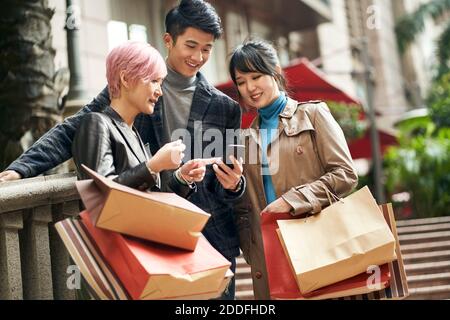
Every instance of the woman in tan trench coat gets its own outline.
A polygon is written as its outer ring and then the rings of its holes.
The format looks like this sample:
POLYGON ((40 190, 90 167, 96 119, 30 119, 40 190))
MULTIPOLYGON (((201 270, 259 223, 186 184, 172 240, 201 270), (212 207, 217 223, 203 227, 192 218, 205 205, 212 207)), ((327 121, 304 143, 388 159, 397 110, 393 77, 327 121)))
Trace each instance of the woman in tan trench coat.
POLYGON ((285 84, 276 52, 271 45, 263 41, 249 41, 236 48, 232 55, 230 63, 230 74, 238 90, 243 103, 258 110, 258 115, 249 128, 242 132, 246 147, 246 155, 244 167, 244 173, 247 180, 247 188, 244 196, 236 207, 236 220, 239 231, 242 251, 247 262, 251 265, 254 293, 256 299, 270 299, 260 224, 260 213, 265 212, 270 213, 289 212, 294 216, 317 213, 324 207, 330 204, 322 183, 326 185, 330 191, 340 197, 346 196, 356 185, 358 179, 343 132, 331 114, 326 104, 320 101, 298 102, 288 97, 285 92, 285 84))

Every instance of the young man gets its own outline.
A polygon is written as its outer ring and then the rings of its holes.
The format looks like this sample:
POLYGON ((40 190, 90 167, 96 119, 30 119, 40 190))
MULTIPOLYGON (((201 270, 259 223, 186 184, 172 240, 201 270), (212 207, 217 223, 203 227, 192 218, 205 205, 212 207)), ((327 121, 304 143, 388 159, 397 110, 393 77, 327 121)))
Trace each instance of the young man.
MULTIPOLYGON (((227 129, 240 129, 240 109, 237 103, 211 86, 199 70, 209 59, 214 43, 222 34, 221 21, 213 7, 202 0, 182 0, 179 5, 171 10, 166 17, 166 33, 163 38, 168 51, 167 61, 168 74, 163 84, 163 96, 158 100, 152 115, 139 114, 134 124, 145 143, 149 143, 151 153, 155 154, 158 149, 171 140, 173 131, 179 129, 187 129, 184 141, 190 150, 191 159, 198 155, 198 144, 204 151, 206 144, 202 141, 194 141, 197 134, 193 128, 200 122, 204 130, 212 128, 221 131, 225 146, 225 133, 227 129)), ((233 273, 236 265, 235 259, 239 254, 239 240, 234 222, 232 205, 242 194, 245 188, 245 181, 242 175, 242 167, 238 162, 234 162, 234 170, 223 164, 207 169, 203 182, 197 184, 197 192, 192 194, 189 200, 207 212, 211 213, 211 217, 203 232, 205 236, 218 251, 232 262, 233 273)), ((49 131, 7 169, 0 177, 6 180, 23 177, 28 178, 42 173, 71 158, 71 147, 73 138, 83 115, 89 112, 104 110, 110 103, 107 87, 97 97, 74 116, 69 118, 49 131)), ((234 299, 235 284, 233 280, 228 289, 223 295, 222 299, 234 299)), ((169 172, 161 176, 163 189, 170 177, 169 172)))

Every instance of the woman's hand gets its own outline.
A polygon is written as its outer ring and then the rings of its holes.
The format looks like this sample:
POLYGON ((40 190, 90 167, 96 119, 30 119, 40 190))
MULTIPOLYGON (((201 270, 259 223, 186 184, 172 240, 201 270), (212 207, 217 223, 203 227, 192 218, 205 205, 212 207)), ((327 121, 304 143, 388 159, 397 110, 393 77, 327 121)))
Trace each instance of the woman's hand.
POLYGON ((268 205, 261 213, 287 213, 294 209, 293 208, 293 207, 281 197, 275 201, 268 205))
POLYGON ((211 158, 207 159, 196 159, 190 160, 183 165, 179 170, 182 178, 188 183, 197 182, 201 182, 205 176, 206 170, 206 166, 217 162, 219 158, 211 158))
POLYGON ((179 167, 184 157, 184 153, 183 152, 186 148, 185 144, 180 140, 179 140, 165 144, 161 149, 160 148, 157 152, 147 163, 149 170, 157 173, 166 170, 175 169, 179 167))

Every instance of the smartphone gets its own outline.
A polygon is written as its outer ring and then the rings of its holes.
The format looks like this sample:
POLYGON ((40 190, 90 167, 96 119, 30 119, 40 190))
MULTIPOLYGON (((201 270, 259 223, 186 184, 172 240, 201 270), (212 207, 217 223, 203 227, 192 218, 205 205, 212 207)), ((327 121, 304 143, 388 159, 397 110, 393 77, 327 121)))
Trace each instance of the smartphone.
POLYGON ((239 161, 240 158, 244 159, 245 157, 245 146, 243 145, 234 144, 230 144, 226 146, 225 157, 223 158, 223 162, 233 170, 234 166, 229 158, 230 155, 232 155, 239 161))

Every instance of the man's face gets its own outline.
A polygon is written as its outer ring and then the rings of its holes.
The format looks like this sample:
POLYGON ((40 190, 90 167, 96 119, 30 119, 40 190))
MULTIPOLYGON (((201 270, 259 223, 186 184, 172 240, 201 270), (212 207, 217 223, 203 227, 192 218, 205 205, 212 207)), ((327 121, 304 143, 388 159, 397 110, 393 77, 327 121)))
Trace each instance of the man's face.
POLYGON ((190 27, 186 29, 184 33, 178 36, 175 43, 170 35, 166 33, 164 36, 164 41, 168 50, 168 56, 167 63, 172 69, 186 77, 194 77, 199 70, 209 59, 214 43, 214 36, 201 30, 190 27))

